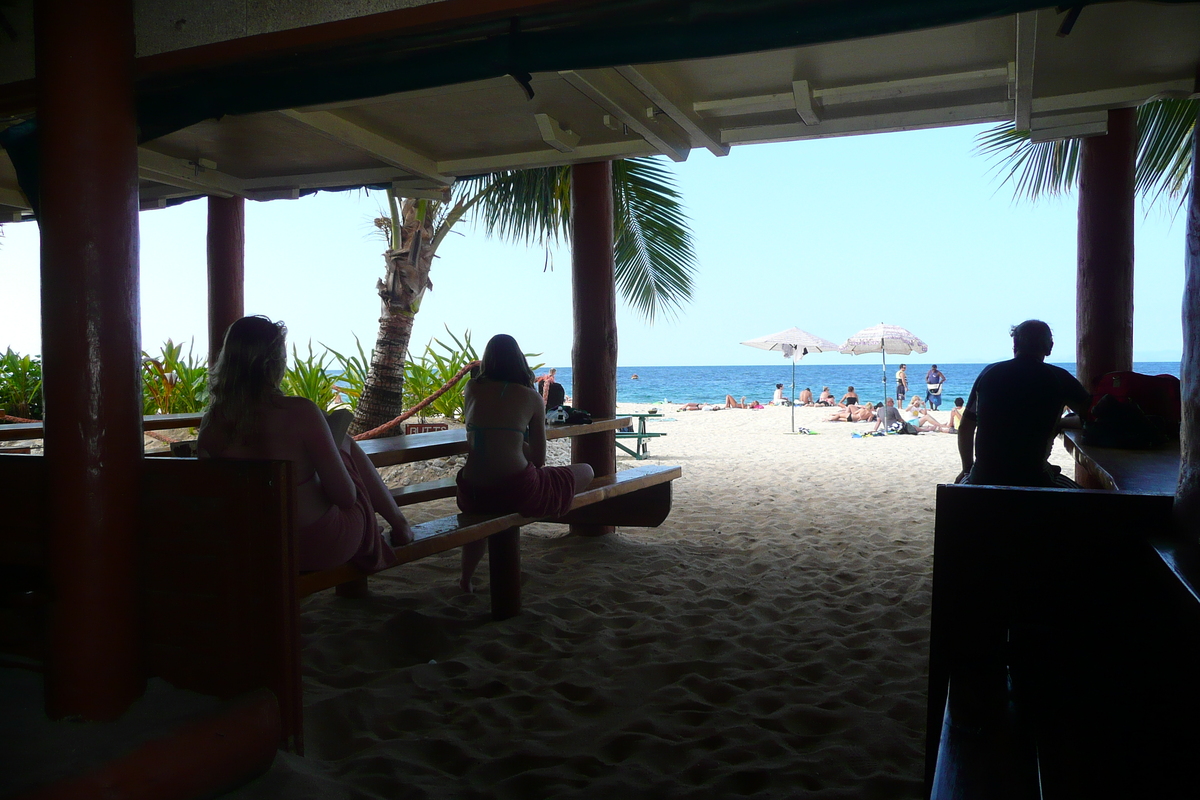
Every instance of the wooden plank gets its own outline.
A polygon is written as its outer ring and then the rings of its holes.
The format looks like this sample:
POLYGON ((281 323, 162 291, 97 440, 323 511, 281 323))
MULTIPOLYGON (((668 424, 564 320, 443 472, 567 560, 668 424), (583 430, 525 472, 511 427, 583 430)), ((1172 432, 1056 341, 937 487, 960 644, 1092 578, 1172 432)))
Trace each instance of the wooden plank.
POLYGON ((456 496, 457 490, 455 476, 449 476, 440 479, 413 484, 391 489, 391 493, 397 505, 404 506, 432 500, 456 496))
POLYGON ((1083 432, 1079 430, 1066 430, 1062 435, 1064 447, 1104 488, 1113 491, 1143 493, 1174 494, 1177 488, 1180 466, 1180 443, 1176 440, 1151 450, 1137 450, 1097 447, 1082 443, 1083 432))
MULTIPOLYGON (((441 518, 413 526, 414 542, 395 548, 397 566, 476 541, 512 528, 517 528, 540 520, 513 514, 496 516, 459 514, 441 518)), ((645 466, 594 479, 587 489, 577 494, 572 505, 572 511, 671 481, 681 476, 681 468, 677 466, 645 466)), ((333 569, 300 574, 297 584, 297 592, 300 597, 350 581, 362 578, 365 574, 347 564, 333 569)))
MULTIPOLYGON (((376 467, 383 467, 468 453, 465 429, 452 430, 388 437, 360 441, 359 444, 376 467)), ((546 434, 548 440, 578 436, 618 429, 631 424, 631 419, 626 416, 594 420, 590 423, 582 425, 547 425, 546 434)))
MULTIPOLYGON (((188 413, 148 415, 143 417, 143 430, 159 430, 194 427, 198 427, 203 416, 201 412, 188 413)), ((0 424, 0 441, 8 440, 39 439, 43 438, 43 422, 34 423, 0 424)))

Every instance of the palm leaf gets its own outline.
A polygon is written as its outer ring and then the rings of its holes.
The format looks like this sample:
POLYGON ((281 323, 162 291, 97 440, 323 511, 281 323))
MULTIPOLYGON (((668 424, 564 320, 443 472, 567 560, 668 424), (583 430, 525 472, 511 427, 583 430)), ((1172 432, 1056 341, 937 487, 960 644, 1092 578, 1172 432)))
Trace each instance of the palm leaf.
MULTIPOLYGON (((1149 102, 1137 109, 1137 124, 1139 141, 1135 171, 1135 192, 1150 203, 1158 202, 1164 195, 1181 205, 1189 194, 1192 153, 1192 137, 1200 105, 1197 101, 1169 99, 1149 102)), ((1013 183, 1015 199, 1035 200, 1071 191, 1078 184, 1080 139, 1072 139, 1038 143, 1031 142, 1029 132, 1013 130, 1011 123, 1003 123, 977 136, 976 152, 995 161, 994 171, 1001 176, 1001 185, 1013 183)))
MULTIPOLYGON (((623 297, 651 323, 659 313, 674 312, 690 298, 692 279, 698 267, 686 216, 671 172, 656 158, 637 158, 613 162, 615 278, 623 297)), ((515 243, 553 246, 568 236, 570 227, 570 167, 556 167, 491 174, 459 182, 463 212, 474 209, 473 222, 488 235, 515 243)))

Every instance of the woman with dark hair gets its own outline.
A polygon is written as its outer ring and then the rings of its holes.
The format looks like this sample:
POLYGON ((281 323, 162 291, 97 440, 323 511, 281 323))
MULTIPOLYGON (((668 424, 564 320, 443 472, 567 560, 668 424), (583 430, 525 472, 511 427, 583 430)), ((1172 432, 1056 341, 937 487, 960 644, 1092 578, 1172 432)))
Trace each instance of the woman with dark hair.
POLYGON ((286 326, 261 316, 244 317, 230 326, 211 378, 211 403, 202 420, 199 435, 200 457, 285 460, 292 462, 297 514, 298 562, 301 571, 324 569, 348 563, 366 572, 377 571, 395 563, 394 553, 383 539, 375 517, 377 511, 391 526, 391 541, 395 546, 412 542, 413 533, 376 470, 358 445, 339 428, 336 442, 330 426, 335 424, 311 400, 284 395, 279 388, 286 369, 286 326))
MULTIPOLYGON (((507 334, 497 334, 487 343, 478 375, 464 389, 464 411, 469 449, 466 462, 457 477, 457 503, 464 513, 517 513, 527 517, 559 516, 568 512, 577 488, 589 485, 594 473, 588 464, 574 464, 564 467, 545 467, 546 449, 544 400, 533 387, 534 377, 516 340, 507 334)), ((463 545, 461 589, 472 592, 471 579, 485 549, 485 540, 463 545)))

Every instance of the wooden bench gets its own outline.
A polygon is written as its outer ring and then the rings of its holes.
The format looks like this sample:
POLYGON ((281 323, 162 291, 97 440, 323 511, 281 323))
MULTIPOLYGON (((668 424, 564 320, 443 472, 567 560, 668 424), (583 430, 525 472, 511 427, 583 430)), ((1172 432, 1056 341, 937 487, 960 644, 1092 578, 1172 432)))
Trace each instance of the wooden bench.
MULTIPOLYGON (((656 527, 668 517, 671 501, 671 482, 682 474, 679 466, 646 466, 596 478, 588 487, 576 494, 569 513, 559 518, 526 518, 517 514, 497 515, 453 515, 413 526, 415 538, 411 544, 394 548, 397 566, 482 539, 488 539, 492 612, 495 619, 505 619, 519 612, 520 596, 518 537, 521 526, 537 522, 572 523, 588 522, 635 527, 656 527)), ((364 590, 367 574, 347 565, 332 569, 301 574, 297 583, 298 597, 304 597, 327 588, 344 587, 343 594, 353 596, 364 590)))
MULTIPOLYGON (((202 418, 202 412, 189 412, 188 413, 147 415, 143 417, 143 430, 164 430, 182 428, 198 427, 202 418)), ((0 441, 35 439, 43 438, 43 422, 27 423, 0 424, 0 441)))
MULTIPOLYGON (((298 574, 290 462, 178 459, 144 459, 139 581, 147 675, 163 677, 177 687, 230 699, 264 686, 280 701, 280 746, 303 753, 303 709, 300 670, 299 598, 347 579, 354 586, 365 578, 347 567, 302 575, 298 574)), ((0 483, 17 501, 6 506, 6 524, 0 527, 0 575, 7 577, 0 593, 0 656, 12 654, 10 665, 37 665, 44 655, 45 612, 54 595, 47 574, 47 467, 42 456, 0 455, 0 483), (10 573, 24 582, 18 587, 7 580, 10 573)), ((519 526, 535 521, 512 515, 487 517, 456 515, 417 526, 418 541, 396 550, 401 564, 490 536, 493 615, 501 619, 520 611, 519 526)), ((647 467, 597 479, 575 498, 571 513, 552 522, 655 526, 670 512, 671 481, 680 475, 679 467, 647 467)))
POLYGON ((1171 538, 1172 495, 976 486, 938 486, 935 536, 926 751, 926 797, 939 798, 1042 797, 1175 797, 1195 795, 1194 752, 1200 740, 1200 703, 1193 685, 1200 666, 1200 547, 1171 538))

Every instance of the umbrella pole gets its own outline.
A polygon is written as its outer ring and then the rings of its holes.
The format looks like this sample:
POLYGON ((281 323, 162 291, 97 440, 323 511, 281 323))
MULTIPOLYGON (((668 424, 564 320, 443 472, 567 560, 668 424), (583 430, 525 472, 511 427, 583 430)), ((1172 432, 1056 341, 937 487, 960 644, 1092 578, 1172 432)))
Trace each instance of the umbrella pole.
POLYGON ((795 431, 795 424, 794 420, 795 406, 795 360, 793 357, 792 362, 792 368, 791 407, 791 429, 794 434, 795 431))
POLYGON ((881 402, 881 406, 886 406, 887 392, 887 380, 886 357, 886 350, 885 343, 881 340, 881 347, 883 360, 882 365, 883 372, 882 377, 883 398, 881 402))

